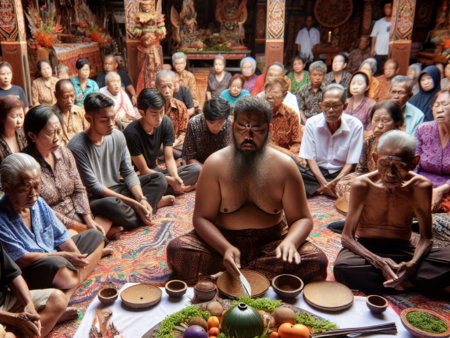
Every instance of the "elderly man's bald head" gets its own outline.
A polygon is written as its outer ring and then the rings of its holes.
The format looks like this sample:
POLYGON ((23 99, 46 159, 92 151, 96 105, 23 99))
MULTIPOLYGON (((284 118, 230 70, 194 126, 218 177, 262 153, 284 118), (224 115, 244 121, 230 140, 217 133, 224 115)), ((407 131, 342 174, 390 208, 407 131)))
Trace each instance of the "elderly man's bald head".
POLYGON ((109 73, 110 72, 114 72, 116 71, 118 67, 118 63, 116 59, 113 55, 107 55, 104 60, 104 68, 105 72, 109 73))

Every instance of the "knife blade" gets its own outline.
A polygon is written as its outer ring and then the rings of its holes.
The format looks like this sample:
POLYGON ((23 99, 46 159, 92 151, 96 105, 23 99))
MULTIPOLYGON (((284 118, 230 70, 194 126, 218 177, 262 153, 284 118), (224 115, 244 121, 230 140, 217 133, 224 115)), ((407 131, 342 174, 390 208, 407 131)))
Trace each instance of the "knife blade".
POLYGON ((248 297, 251 297, 251 287, 248 281, 243 274, 239 271, 239 278, 242 286, 244 290, 244 291, 248 297))

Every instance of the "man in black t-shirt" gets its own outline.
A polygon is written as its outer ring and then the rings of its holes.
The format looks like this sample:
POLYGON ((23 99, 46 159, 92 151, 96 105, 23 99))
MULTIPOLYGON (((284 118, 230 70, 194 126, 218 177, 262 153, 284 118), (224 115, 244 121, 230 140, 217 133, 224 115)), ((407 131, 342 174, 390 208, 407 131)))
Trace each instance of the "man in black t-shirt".
POLYGON ((124 133, 131 158, 141 175, 157 172, 163 173, 166 177, 169 187, 167 188, 166 195, 177 194, 181 194, 195 189, 197 180, 201 170, 201 166, 197 164, 184 165, 177 168, 173 153, 173 144, 175 140, 175 133, 171 119, 165 115, 165 99, 157 89, 153 88, 147 88, 140 92, 138 99, 138 109, 142 118, 133 122, 125 129, 124 133), (163 145, 166 169, 161 169, 156 162, 161 145, 163 145))
POLYGON ((137 100, 136 92, 134 87, 131 81, 126 72, 122 71, 123 70, 118 69, 118 63, 113 55, 107 55, 104 60, 104 70, 96 75, 96 81, 99 88, 106 87, 106 74, 110 72, 116 72, 120 75, 122 82, 122 87, 123 85, 131 96, 131 101, 135 107, 137 100))
POLYGON ((178 100, 179 100, 185 104, 187 108, 187 112, 190 118, 195 115, 194 101, 193 100, 192 94, 189 88, 184 86, 180 84, 180 78, 178 73, 175 73, 174 88, 173 97, 178 100))
POLYGON ((78 315, 75 308, 67 308, 68 301, 65 295, 62 291, 55 289, 46 289, 29 291, 27 284, 21 275, 22 271, 12 259, 7 255, 0 242, 0 324, 0 337, 4 336, 5 332, 15 332, 19 331, 24 335, 28 337, 34 336, 45 337, 52 330, 56 323, 70 319, 76 319, 78 315))

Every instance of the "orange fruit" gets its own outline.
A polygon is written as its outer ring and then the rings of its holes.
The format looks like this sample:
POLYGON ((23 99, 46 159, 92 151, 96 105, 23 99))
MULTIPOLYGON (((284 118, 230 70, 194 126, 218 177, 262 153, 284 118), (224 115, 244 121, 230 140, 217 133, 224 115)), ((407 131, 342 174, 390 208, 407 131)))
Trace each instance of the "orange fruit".
POLYGON ((218 327, 212 327, 209 331, 209 336, 215 336, 217 337, 220 333, 220 331, 218 327))
POLYGON ((213 328, 218 328, 219 326, 219 321, 218 317, 214 316, 211 316, 208 320, 207 322, 208 326, 210 329, 213 328))
POLYGON ((279 338, 279 334, 276 332, 272 332, 269 336, 269 338, 279 338))
POLYGON ((297 324, 293 325, 289 323, 284 323, 279 327, 278 331, 280 338, 308 338, 311 336, 307 327, 301 324, 297 324))

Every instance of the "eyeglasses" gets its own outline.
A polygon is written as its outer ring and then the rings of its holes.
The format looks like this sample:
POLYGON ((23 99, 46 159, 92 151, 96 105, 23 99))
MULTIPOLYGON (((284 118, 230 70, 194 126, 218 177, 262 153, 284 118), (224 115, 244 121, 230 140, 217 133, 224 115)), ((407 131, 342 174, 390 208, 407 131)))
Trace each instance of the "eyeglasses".
POLYGON ((450 107, 450 102, 440 102, 442 103, 437 102, 430 107, 433 109, 438 109, 441 105, 443 109, 446 109, 450 107))
POLYGON ((341 103, 339 104, 330 105, 322 104, 322 108, 325 110, 331 110, 329 109, 338 110, 342 107, 343 104, 341 103))

